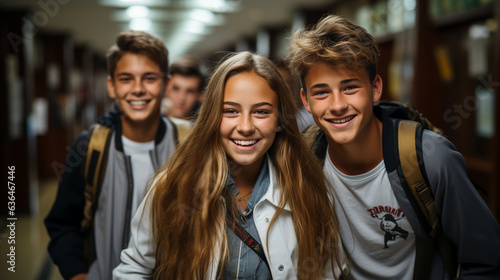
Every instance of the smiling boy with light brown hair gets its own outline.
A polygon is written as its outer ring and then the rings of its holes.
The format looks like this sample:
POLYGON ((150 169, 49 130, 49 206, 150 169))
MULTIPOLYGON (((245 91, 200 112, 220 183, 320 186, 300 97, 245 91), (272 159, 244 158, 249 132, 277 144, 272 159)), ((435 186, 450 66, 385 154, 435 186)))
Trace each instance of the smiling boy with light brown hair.
MULTIPOLYGON (((305 107, 313 116, 317 126, 308 131, 316 155, 323 163, 323 170, 335 194, 336 210, 340 225, 341 237, 350 262, 352 279, 454 279, 456 270, 450 269, 443 264, 443 257, 437 248, 440 244, 433 245, 425 225, 419 219, 419 207, 413 204, 413 196, 407 193, 406 181, 398 175, 399 162, 396 139, 398 120, 391 118, 378 106, 374 106, 382 96, 382 79, 376 71, 379 52, 374 39, 365 29, 343 18, 333 15, 323 18, 314 28, 298 30, 291 41, 290 63, 301 79, 301 96, 305 107)), ((425 129, 422 136, 423 158, 420 159, 425 167, 425 175, 433 195, 435 207, 442 225, 441 230, 451 241, 456 258, 450 261, 460 264, 459 279, 500 279, 500 226, 468 178, 463 157, 456 150, 452 143, 441 136, 425 129)))

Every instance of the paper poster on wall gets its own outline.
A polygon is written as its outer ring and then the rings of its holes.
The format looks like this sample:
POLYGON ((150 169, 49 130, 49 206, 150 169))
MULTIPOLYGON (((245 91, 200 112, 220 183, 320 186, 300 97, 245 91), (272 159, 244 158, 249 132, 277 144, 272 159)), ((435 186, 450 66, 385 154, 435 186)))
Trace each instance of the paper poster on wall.
POLYGON ((11 140, 20 139, 23 135, 23 127, 24 129, 23 120, 23 90, 22 92, 23 87, 22 82, 19 80, 13 83, 9 83, 8 88, 8 98, 9 102, 8 107, 9 129, 9 136, 11 140))
POLYGON ((23 113, 24 115, 23 104, 24 101, 23 96, 23 84, 20 78, 18 73, 19 65, 19 61, 16 55, 11 54, 6 57, 6 62, 7 94, 8 106, 7 110, 8 122, 8 134, 11 140, 20 139, 23 135, 23 113))
POLYGON ((47 67, 47 84, 50 89, 56 89, 60 87, 60 68, 58 64, 54 63, 50 63, 47 67))
POLYGON ((469 30, 469 37, 467 38, 466 45, 468 53, 468 71, 469 75, 473 78, 479 76, 488 74, 488 47, 490 39, 489 31, 486 25, 472 25, 469 30))
POLYGON ((33 103, 33 107, 34 123, 33 125, 36 135, 44 135, 47 133, 48 129, 48 109, 49 105, 47 99, 45 98, 35 98, 33 103))
POLYGON ((495 113, 495 97, 494 92, 492 88, 479 85, 476 89, 475 93, 476 101, 476 132, 478 136, 488 138, 492 138, 494 135, 494 131, 495 121, 494 117, 495 113))
POLYGON ((434 52, 435 58, 440 75, 442 81, 446 83, 450 82, 453 80, 454 76, 454 72, 452 64, 452 62, 450 54, 448 47, 447 47, 443 45, 439 45, 439 46, 434 47, 434 52))

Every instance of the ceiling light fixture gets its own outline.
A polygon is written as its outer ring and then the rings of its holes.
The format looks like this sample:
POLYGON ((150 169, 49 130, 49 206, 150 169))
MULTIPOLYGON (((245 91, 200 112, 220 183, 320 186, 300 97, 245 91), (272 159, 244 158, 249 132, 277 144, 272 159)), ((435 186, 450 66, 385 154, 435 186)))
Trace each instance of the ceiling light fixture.
POLYGON ((204 34, 205 30, 205 26, 202 22, 190 20, 188 20, 184 22, 183 27, 183 31, 196 34, 204 34))
POLYGON ((190 2, 192 6, 193 7, 197 7, 217 12, 233 12, 239 9, 241 0, 194 0, 190 2))
POLYGON ((137 30, 146 31, 150 30, 152 26, 152 22, 150 19, 146 18, 134 18, 130 20, 129 24, 129 28, 133 30, 137 30))
POLYGON ((194 9, 190 11, 190 18, 194 20, 206 23, 210 23, 214 21, 215 17, 214 13, 208 10, 200 9, 194 9))
POLYGON ((149 16, 149 8, 145 6, 141 5, 135 5, 131 6, 126 9, 126 13, 129 18, 144 18, 149 16))

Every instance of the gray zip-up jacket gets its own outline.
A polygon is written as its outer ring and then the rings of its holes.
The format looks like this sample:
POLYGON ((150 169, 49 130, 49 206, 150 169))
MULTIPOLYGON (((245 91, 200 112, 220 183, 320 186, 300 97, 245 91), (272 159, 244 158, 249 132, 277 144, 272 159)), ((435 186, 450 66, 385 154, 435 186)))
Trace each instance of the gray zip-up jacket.
MULTIPOLYGON (((93 230, 90 234, 91 238, 89 248, 84 248, 84 240, 81 226, 85 201, 84 194, 85 185, 84 174, 84 167, 89 137, 89 131, 81 133, 68 152, 65 168, 60 178, 57 196, 51 211, 45 220, 45 224, 51 240, 48 249, 53 262, 58 266, 62 276, 66 279, 80 273, 88 273, 88 279, 103 280, 111 279, 113 270, 120 262, 120 251, 127 247, 130 236, 130 221, 136 209, 132 209, 132 195, 134 189, 130 156, 124 155, 121 134, 120 112, 116 109, 101 117, 97 122, 111 128, 110 140, 106 168, 94 218, 93 230), (86 249, 89 253, 89 263, 84 263, 83 256, 86 249)), ((163 116, 155 140, 155 148, 149 153, 155 170, 162 166, 168 159, 175 149, 177 138, 176 126, 163 116)))
MULTIPOLYGON (((440 217, 443 231, 453 244, 457 253, 457 260, 460 265, 460 272, 459 279, 500 279, 500 226, 484 201, 480 196, 467 176, 465 163, 464 159, 451 142, 439 135, 425 129, 422 137, 423 161, 428 181, 434 196, 436 211, 440 217)), ((384 161, 391 187, 400 205, 408 219, 417 237, 426 240, 429 236, 424 224, 418 217, 418 212, 412 205, 403 188, 402 181, 397 171, 398 165, 397 144, 394 140, 397 129, 393 120, 379 106, 374 106, 374 114, 383 124, 383 153, 384 161)), ((307 131, 305 136, 319 160, 324 162, 327 148, 326 134, 318 128, 312 128, 307 131)), ((433 256, 428 255, 432 261, 429 279, 451 279, 448 275, 440 253, 436 245, 433 256)), ((416 245, 417 254, 426 254, 421 251, 423 246, 416 245)), ((424 269, 415 265, 415 271, 424 269)))

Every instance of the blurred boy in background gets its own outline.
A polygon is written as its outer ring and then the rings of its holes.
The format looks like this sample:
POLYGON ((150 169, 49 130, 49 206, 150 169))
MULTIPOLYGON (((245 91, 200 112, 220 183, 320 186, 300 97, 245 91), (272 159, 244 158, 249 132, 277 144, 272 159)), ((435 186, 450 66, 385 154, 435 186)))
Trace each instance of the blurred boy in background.
POLYGON ((205 78, 197 61, 188 57, 183 57, 178 59, 171 64, 169 73, 170 77, 170 81, 163 107, 164 112, 177 126, 179 134, 180 141, 188 134, 194 123, 197 111, 201 103, 203 96, 203 91, 205 84, 205 78))

